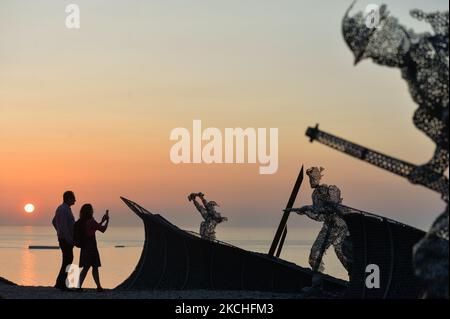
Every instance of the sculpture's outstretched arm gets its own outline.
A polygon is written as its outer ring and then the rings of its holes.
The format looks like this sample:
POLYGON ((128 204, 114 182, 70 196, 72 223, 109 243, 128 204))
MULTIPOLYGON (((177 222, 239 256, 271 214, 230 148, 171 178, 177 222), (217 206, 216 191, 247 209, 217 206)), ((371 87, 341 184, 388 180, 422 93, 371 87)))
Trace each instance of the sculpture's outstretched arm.
POLYGON ((193 198, 192 201, 194 205, 203 218, 206 219, 207 215, 207 209, 203 205, 198 202, 196 198, 193 198))
POLYGON ((215 216, 215 221, 219 224, 223 222, 229 221, 228 220, 228 218, 226 217, 222 217, 220 213, 217 213, 217 216, 215 216))
POLYGON ((207 207, 207 205, 208 201, 204 198, 204 194, 203 193, 199 193, 199 195, 198 195, 200 198, 205 208, 207 207))
POLYGON ((324 209, 318 209, 311 205, 307 205, 300 208, 294 208, 286 210, 288 212, 294 212, 300 215, 305 215, 312 219, 316 221, 322 222, 325 220, 325 216, 327 211, 324 209))

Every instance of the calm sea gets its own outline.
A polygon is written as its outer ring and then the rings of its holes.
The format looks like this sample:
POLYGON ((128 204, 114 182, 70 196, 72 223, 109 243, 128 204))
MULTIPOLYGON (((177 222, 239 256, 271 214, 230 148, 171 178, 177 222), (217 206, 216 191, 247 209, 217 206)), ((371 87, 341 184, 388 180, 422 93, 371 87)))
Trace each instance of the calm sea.
MULTIPOLYGON (((50 227, 25 226, 21 227, 0 226, 0 276, 22 285, 43 286, 52 286, 60 266, 60 250, 28 250, 29 245, 38 246, 58 246, 54 230, 50 227)), ((97 235, 102 264, 100 271, 101 280, 104 287, 109 288, 114 288, 126 279, 134 269, 140 257, 144 240, 144 227, 110 227, 106 233, 97 235), (125 246, 120 248, 115 246, 125 246)), ((223 227, 217 231, 218 239, 247 250, 266 253, 269 249, 274 233, 274 229, 256 229, 223 227)), ((289 239, 286 243, 281 257, 302 266, 306 266, 311 245, 318 231, 314 229, 289 229, 289 239)), ((326 273, 339 278, 348 279, 345 270, 340 264, 331 248, 325 257, 326 273)), ((85 287, 95 287, 94 283, 89 273, 85 287)), ((78 263, 79 257, 79 250, 75 249, 74 263, 78 263)))

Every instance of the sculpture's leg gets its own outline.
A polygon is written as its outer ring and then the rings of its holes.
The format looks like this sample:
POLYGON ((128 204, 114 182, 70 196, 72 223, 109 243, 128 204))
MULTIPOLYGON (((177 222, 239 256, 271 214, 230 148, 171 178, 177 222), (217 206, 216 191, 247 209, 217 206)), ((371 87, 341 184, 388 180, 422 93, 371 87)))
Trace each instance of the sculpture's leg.
POLYGON ((345 236, 347 237, 342 240, 340 240, 335 246, 334 244, 334 248, 336 255, 344 267, 347 271, 348 272, 350 272, 350 268, 352 261, 353 252, 352 251, 352 244, 350 239, 349 236, 345 236))
POLYGON ((200 234, 202 238, 206 238, 207 236, 207 227, 206 222, 203 221, 200 226, 200 234))
POLYGON ((312 246, 309 258, 309 263, 311 267, 314 272, 324 272, 324 267, 322 259, 324 254, 331 244, 330 237, 330 233, 331 229, 328 225, 324 224, 324 225, 319 233, 317 238, 312 246))

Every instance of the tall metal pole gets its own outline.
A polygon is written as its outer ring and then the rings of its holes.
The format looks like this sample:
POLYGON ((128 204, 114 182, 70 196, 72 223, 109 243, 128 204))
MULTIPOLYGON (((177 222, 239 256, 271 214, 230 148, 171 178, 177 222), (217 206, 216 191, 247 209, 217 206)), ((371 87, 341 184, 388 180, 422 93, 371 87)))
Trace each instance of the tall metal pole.
POLYGON ((287 225, 286 225, 282 234, 278 248, 276 253, 276 257, 280 257, 282 249, 284 245, 287 235, 287 225))
MULTIPOLYGON (((287 223, 290 213, 288 212, 284 212, 278 228, 269 251, 268 255, 273 257, 276 251, 278 257, 280 253, 285 240, 287 232, 287 223), (280 243, 280 240, 283 236, 283 239, 280 243), (278 246, 278 251, 277 249, 278 246)), ((300 171, 288 202, 286 208, 287 209, 293 208, 294 205, 303 180, 304 173, 304 169, 303 164, 300 171)))

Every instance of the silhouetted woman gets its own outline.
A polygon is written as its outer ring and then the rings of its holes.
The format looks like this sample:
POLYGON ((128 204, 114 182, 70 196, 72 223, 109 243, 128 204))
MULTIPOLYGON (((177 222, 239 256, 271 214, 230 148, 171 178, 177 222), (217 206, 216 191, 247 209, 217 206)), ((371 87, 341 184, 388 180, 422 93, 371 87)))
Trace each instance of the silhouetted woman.
POLYGON ((80 220, 84 227, 83 226, 85 232, 84 237, 83 244, 81 249, 79 267, 83 269, 80 275, 79 290, 82 291, 82 285, 90 268, 92 267, 92 274, 97 287, 97 292, 103 292, 103 289, 100 283, 99 272, 99 267, 101 267, 101 263, 96 240, 95 233, 96 231, 105 232, 109 223, 109 219, 108 210, 102 218, 101 222, 99 223, 93 218, 94 211, 91 204, 84 204, 80 211, 80 220))

